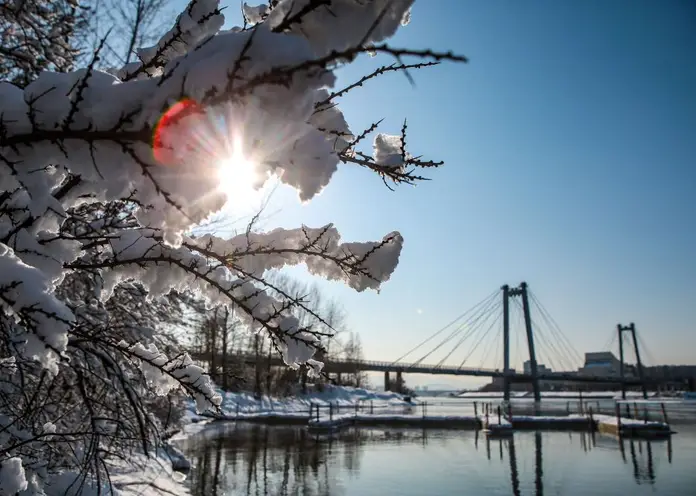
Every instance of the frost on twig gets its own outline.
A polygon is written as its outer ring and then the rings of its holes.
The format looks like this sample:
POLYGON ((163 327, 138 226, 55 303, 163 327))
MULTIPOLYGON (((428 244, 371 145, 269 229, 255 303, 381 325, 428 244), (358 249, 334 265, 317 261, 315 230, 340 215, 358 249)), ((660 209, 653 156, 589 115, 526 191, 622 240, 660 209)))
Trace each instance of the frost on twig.
POLYGON ((444 61, 465 61, 464 57, 427 50, 397 49, 383 43, 410 19, 411 0, 279 0, 264 6, 243 6, 246 26, 222 30, 224 19, 216 0, 192 0, 157 44, 137 50, 138 61, 108 73, 97 70, 99 51, 86 68, 66 73, 43 72, 25 88, 0 82, 0 281, 2 385, 0 421, 15 425, 0 440, 0 454, 20 457, 24 466, 39 474, 32 457, 48 443, 56 453, 51 463, 78 467, 78 473, 103 473, 103 461, 114 449, 133 449, 134 439, 146 453, 163 427, 147 408, 148 398, 178 389, 195 398, 199 409, 215 408, 221 401, 209 377, 161 331, 162 324, 180 318, 176 296, 188 292, 212 305, 233 305, 248 326, 254 324, 269 336, 274 348, 292 368, 305 363, 319 374, 322 364, 313 358, 328 334, 302 325, 292 311, 306 306, 302 299, 288 295, 266 278, 268 271, 303 264, 313 275, 343 282, 357 291, 378 290, 396 268, 404 241, 397 231, 372 242, 344 242, 333 225, 246 233, 226 239, 213 235, 193 236, 190 231, 222 208, 227 199, 218 176, 220 162, 238 153, 256 165, 260 185, 273 175, 297 190, 300 200, 309 201, 328 185, 340 163, 360 166, 376 172, 388 186, 425 179, 414 171, 441 163, 421 160, 407 150, 406 121, 397 135, 375 134, 372 153, 361 150, 380 123, 353 133, 339 107, 341 97, 381 75, 430 67, 444 61), (396 60, 344 88, 336 88, 334 69, 366 53, 384 54, 396 60), (59 405, 68 400, 79 407, 66 416, 59 405), (84 457, 64 448, 79 442, 84 457), (24 391, 21 401, 10 401, 24 391))

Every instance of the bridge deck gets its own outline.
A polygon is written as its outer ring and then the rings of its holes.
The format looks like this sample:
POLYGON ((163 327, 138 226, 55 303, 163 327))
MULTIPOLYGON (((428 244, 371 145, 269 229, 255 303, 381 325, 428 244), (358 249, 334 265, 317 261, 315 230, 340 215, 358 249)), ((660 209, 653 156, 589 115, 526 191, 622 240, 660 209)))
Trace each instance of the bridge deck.
MULTIPOLYGON (((440 366, 424 364, 414 364, 360 360, 330 360, 325 363, 324 370, 329 373, 352 373, 357 371, 413 373, 437 375, 471 376, 486 377, 504 377, 504 373, 497 369, 483 369, 448 366, 440 366)), ((590 376, 583 376, 569 372, 553 372, 538 375, 538 379, 544 381, 556 381, 602 383, 621 384, 621 379, 614 377, 590 376)), ((529 374, 514 373, 509 375, 510 382, 531 382, 533 377, 529 374)), ((238 363, 242 361, 248 364, 256 363, 257 359, 254 355, 228 357, 229 361, 238 363)), ((210 353, 191 353, 193 360, 210 361, 210 353)), ((278 357, 271 357, 271 366, 285 366, 284 362, 278 357)), ((623 382, 629 385, 638 385, 642 383, 636 378, 626 378, 623 382)), ((262 362, 266 363, 266 357, 261 357, 262 362)))

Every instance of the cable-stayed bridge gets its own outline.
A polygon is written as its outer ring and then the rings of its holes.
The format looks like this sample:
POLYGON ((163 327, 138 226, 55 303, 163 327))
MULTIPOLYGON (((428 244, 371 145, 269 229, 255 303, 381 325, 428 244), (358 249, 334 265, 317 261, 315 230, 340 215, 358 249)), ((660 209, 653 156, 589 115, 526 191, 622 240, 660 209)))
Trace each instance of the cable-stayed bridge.
MULTIPOLYGON (((602 349, 609 350, 612 344, 619 343, 620 375, 586 371, 580 374, 576 371, 585 362, 551 315, 524 281, 517 287, 504 286, 490 294, 393 361, 376 360, 336 359, 325 361, 325 371, 330 374, 348 374, 360 371, 384 372, 386 387, 390 384, 390 373, 395 373, 397 389, 403 382, 403 374, 410 373, 441 375, 502 378, 505 397, 509 399, 510 385, 519 382, 532 383, 536 399, 540 399, 540 383, 551 381, 609 384, 621 387, 642 385, 645 394, 647 382, 655 382, 644 377, 640 351, 649 357, 649 351, 635 331, 635 326, 618 326, 618 332, 612 329, 611 337, 602 349), (629 367, 624 365, 624 333, 630 330, 638 374, 629 373, 629 367), (520 371, 512 368, 511 363, 520 365, 523 358, 527 362, 520 371), (490 363, 499 364, 498 368, 491 368, 490 363)), ((235 356, 229 360, 255 363, 259 359, 252 355, 235 356)), ((210 353, 192 353, 193 359, 210 361, 210 353)), ((284 366, 280 357, 271 357, 271 366, 284 366)))

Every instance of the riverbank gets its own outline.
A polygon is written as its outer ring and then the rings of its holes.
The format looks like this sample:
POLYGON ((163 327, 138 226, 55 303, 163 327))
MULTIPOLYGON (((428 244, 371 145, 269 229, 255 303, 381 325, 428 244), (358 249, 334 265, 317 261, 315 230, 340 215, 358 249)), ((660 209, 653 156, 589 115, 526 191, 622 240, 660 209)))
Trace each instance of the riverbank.
POLYGON ((111 488, 117 490, 113 493, 118 496, 187 496, 191 494, 185 483, 186 476, 182 473, 176 471, 177 468, 183 468, 188 462, 184 456, 177 450, 166 446, 150 457, 137 453, 130 455, 128 462, 110 463, 110 472, 111 488))
POLYGON ((255 398, 253 394, 246 392, 230 392, 218 391, 223 398, 220 408, 220 413, 213 413, 200 415, 195 412, 195 405, 191 401, 186 414, 189 420, 194 423, 204 419, 229 420, 264 420, 269 421, 285 419, 289 422, 301 419, 306 424, 311 405, 315 406, 326 407, 330 405, 347 408, 362 404, 377 403, 383 406, 400 406, 404 404, 402 395, 394 392, 373 391, 362 388, 343 386, 325 385, 321 391, 310 391, 305 394, 283 398, 266 396, 259 399, 255 398))
MULTIPOLYGON (((191 402, 186 413, 187 425, 170 440, 176 447, 186 443, 187 438, 201 434, 213 422, 221 428, 236 421, 246 424, 253 422, 260 424, 281 424, 290 427, 294 424, 317 431, 343 431, 342 427, 352 425, 365 427, 382 426, 392 428, 415 427, 433 429, 485 430, 488 435, 495 435, 507 430, 506 435, 525 430, 606 431, 606 427, 599 430, 599 421, 612 415, 599 416, 599 409, 594 409, 594 422, 585 414, 558 415, 551 412, 565 409, 565 402, 560 402, 545 409, 543 417, 526 414, 525 402, 521 402, 519 415, 515 406, 510 422, 506 417, 509 411, 503 410, 501 421, 507 428, 498 425, 497 409, 488 404, 488 419, 484 413, 486 402, 468 402, 463 398, 418 398, 419 402, 411 407, 403 401, 402 395, 396 393, 370 391, 365 389, 336 386, 327 386, 321 391, 311 391, 306 394, 286 398, 264 397, 258 400, 250 393, 221 393, 223 397, 220 413, 214 414, 197 415, 191 402), (318 407, 319 422, 309 421, 310 410, 314 411, 312 418, 316 419, 318 407)), ((644 423, 625 419, 626 425, 644 423)), ((173 490, 173 494, 187 494, 173 490)))
POLYGON ((252 393, 244 392, 230 392, 218 391, 223 397, 219 414, 197 414, 194 402, 188 403, 184 417, 184 424, 181 430, 168 439, 163 449, 159 450, 155 456, 148 458, 143 455, 137 455, 132 458, 133 465, 113 465, 112 486, 119 491, 118 496, 183 496, 191 494, 185 484, 186 475, 176 471, 189 469, 190 464, 174 445, 205 430, 212 421, 222 421, 231 420, 289 424, 307 424, 310 405, 319 405, 325 408, 330 404, 347 408, 359 404, 374 402, 384 407, 391 405, 403 405, 403 397, 397 393, 372 391, 362 388, 329 385, 324 387, 322 391, 311 391, 306 394, 282 398, 265 396, 257 400, 252 393))

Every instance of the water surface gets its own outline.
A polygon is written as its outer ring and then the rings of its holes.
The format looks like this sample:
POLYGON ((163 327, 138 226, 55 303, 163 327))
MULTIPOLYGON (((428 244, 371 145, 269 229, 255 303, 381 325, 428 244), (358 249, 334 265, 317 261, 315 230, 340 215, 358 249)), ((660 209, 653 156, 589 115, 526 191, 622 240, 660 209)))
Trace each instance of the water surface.
POLYGON ((230 422, 215 424, 178 444, 194 464, 188 478, 193 494, 210 496, 235 495, 395 495, 414 496, 467 494, 478 495, 549 495, 592 496, 628 494, 632 496, 661 494, 679 496, 696 495, 696 426, 680 424, 678 433, 669 441, 631 441, 598 434, 557 432, 516 432, 512 440, 489 440, 480 432, 455 430, 419 430, 350 428, 330 437, 310 435, 304 426, 269 426, 230 422))

